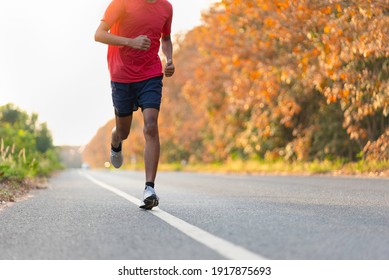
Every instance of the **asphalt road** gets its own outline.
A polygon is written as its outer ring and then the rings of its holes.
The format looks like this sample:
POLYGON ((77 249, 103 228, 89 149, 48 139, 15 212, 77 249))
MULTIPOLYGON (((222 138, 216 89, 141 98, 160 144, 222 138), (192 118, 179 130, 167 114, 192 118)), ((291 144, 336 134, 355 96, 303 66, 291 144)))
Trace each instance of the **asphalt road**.
POLYGON ((389 259, 389 179, 316 176, 254 176, 218 175, 168 172, 158 174, 156 190, 160 198, 160 207, 149 211, 140 210, 137 204, 143 192, 144 176, 142 172, 77 170, 69 170, 52 177, 49 189, 32 192, 32 197, 0 211, 0 259, 11 260, 47 259, 106 260, 135 259, 139 260, 220 259, 268 259, 305 260, 318 259, 331 260, 356 259, 367 260, 389 259))

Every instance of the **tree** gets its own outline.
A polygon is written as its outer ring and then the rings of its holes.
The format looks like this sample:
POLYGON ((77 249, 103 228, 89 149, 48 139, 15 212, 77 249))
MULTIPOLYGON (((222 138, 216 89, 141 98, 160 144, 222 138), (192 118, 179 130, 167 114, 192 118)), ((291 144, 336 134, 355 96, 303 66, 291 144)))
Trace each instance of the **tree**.
POLYGON ((164 96, 160 117, 161 129, 162 161, 223 161, 233 158, 281 158, 289 160, 341 159, 356 160, 362 155, 370 159, 387 160, 387 133, 389 125, 389 48, 389 5, 387 1, 375 0, 223 0, 214 4, 209 11, 203 14, 203 23, 178 39, 175 48, 175 62, 177 69, 174 78, 164 80, 164 96))

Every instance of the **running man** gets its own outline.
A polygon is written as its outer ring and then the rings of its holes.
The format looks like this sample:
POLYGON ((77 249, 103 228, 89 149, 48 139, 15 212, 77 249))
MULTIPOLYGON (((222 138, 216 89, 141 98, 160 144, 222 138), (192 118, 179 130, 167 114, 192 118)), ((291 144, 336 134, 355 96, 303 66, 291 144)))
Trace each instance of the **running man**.
POLYGON ((140 107, 143 112, 145 145, 144 155, 146 183, 140 208, 150 210, 159 204, 159 199, 154 190, 160 152, 160 147, 158 127, 158 118, 162 95, 162 83, 163 75, 170 78, 174 73, 175 69, 172 58, 173 54, 173 49, 170 35, 173 12, 172 5, 166 0, 112 0, 105 13, 95 33, 95 40, 108 45, 108 66, 111 80, 112 98, 115 112, 116 126, 112 129, 111 152, 111 163, 117 169, 123 164, 122 141, 126 140, 130 132, 133 112, 140 107), (161 61, 159 56, 160 42, 162 46, 162 51, 166 59, 166 65, 163 74, 161 61))

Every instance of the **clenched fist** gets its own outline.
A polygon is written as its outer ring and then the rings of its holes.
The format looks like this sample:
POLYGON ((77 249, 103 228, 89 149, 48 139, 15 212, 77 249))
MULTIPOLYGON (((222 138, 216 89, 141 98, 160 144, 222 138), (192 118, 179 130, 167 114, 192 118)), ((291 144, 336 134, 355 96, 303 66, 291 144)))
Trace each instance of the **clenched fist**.
POLYGON ((166 77, 169 77, 173 76, 173 75, 175 71, 175 67, 172 61, 173 60, 168 60, 165 66, 165 70, 164 72, 166 77))
POLYGON ((145 35, 141 35, 135 38, 129 39, 129 41, 128 45, 134 49, 145 50, 145 51, 149 49, 151 44, 151 40, 145 35))

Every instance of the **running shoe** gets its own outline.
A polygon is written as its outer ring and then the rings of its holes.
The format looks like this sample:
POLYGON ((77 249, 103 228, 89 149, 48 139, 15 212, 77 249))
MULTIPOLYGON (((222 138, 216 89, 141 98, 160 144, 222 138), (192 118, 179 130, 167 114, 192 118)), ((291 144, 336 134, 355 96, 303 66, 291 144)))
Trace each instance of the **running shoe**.
POLYGON ((140 208, 147 210, 151 210, 154 206, 155 207, 159 205, 159 199, 155 192, 154 188, 150 187, 151 186, 146 186, 143 195, 143 200, 140 206, 140 208))
POLYGON ((116 152, 111 149, 111 153, 110 158, 112 165, 116 168, 120 168, 123 162, 123 158, 122 151, 118 152, 116 152))

